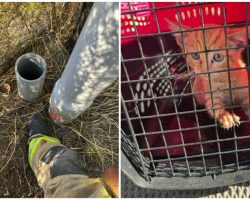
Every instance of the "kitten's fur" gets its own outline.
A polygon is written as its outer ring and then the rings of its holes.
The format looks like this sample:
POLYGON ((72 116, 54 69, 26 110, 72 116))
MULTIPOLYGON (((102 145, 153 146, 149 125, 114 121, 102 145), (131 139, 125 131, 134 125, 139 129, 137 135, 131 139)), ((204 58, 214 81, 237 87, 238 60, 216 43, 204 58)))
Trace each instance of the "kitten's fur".
MULTIPOLYGON (((229 87, 228 71, 224 72, 210 73, 211 90, 210 87, 208 74, 196 75, 193 85, 193 91, 196 92, 214 91, 211 98, 211 92, 207 93, 195 94, 195 96, 197 103, 209 109, 208 114, 219 122, 223 128, 230 128, 240 122, 240 117, 226 110, 225 106, 231 106, 229 87), (212 112, 214 108, 215 112, 212 112)), ((186 58, 188 64, 193 72, 198 73, 207 73, 208 71, 215 71, 227 69, 227 54, 225 49, 221 51, 209 51, 205 53, 200 53, 199 55, 200 59, 196 60, 192 57, 196 55, 188 54, 186 58), (218 63, 218 59, 213 59, 218 56, 218 52, 224 59, 218 63), (208 55, 206 60, 206 54, 208 55)), ((228 50, 229 66, 230 69, 241 68, 230 72, 231 88, 246 86, 248 86, 248 73, 241 55, 244 48, 240 48, 236 49, 228 50)), ((188 32, 184 33, 183 41, 180 33, 175 36, 177 43, 181 48, 184 53, 183 42, 187 53, 198 51, 206 51, 203 36, 203 30, 198 31, 188 32)), ((218 28, 214 29, 209 29, 205 30, 205 40, 207 49, 210 50, 226 48, 226 43, 224 29, 222 28, 218 28)), ((240 28, 227 28, 227 39, 228 47, 235 47, 240 45, 243 46, 247 44, 246 31, 246 27, 240 28)), ((243 89, 238 89, 232 90, 232 99, 233 103, 242 104, 240 103, 249 104, 249 91, 247 87, 243 89)), ((168 21, 168 23, 173 31, 180 30, 180 26, 168 21)), ((249 106, 245 106, 244 108, 249 119, 249 106)), ((193 29, 184 26, 183 29, 193 29)))

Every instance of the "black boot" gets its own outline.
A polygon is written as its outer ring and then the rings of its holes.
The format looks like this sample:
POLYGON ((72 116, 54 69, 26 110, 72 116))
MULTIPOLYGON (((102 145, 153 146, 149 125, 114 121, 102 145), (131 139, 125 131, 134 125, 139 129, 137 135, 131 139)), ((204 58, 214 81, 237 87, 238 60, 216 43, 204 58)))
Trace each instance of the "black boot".
POLYGON ((51 126, 52 124, 53 123, 49 121, 37 116, 35 116, 31 118, 27 127, 28 131, 28 143, 34 138, 44 136, 55 137, 54 133, 53 135, 53 130, 51 126))
MULTIPOLYGON (((52 147, 42 156, 41 160, 44 164, 49 165, 50 163, 54 163, 53 164, 50 169, 50 174, 52 179, 53 178, 61 175, 72 174, 78 174, 87 175, 87 171, 85 163, 83 160, 79 159, 76 153, 76 152, 73 151, 64 146, 60 145, 56 145, 52 147)), ((37 116, 33 116, 35 117, 32 117, 28 125, 28 134, 29 138, 28 140, 28 144, 32 139, 44 136, 47 136, 56 138, 54 132, 53 134, 52 122, 50 122, 50 121, 37 116)))

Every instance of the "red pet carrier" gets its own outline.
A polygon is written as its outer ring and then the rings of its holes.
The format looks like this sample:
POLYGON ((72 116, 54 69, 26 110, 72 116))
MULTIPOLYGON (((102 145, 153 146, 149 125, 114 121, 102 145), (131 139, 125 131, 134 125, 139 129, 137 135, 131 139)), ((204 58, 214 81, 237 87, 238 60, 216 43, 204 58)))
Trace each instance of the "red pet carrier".
MULTIPOLYGON (((122 168, 125 174, 133 180, 137 180, 141 178, 146 181, 136 181, 140 186, 158 189, 193 189, 215 187, 243 182, 250 179, 249 171, 250 165, 250 127, 249 120, 244 111, 239 105, 233 105, 226 109, 237 114, 241 119, 240 127, 235 127, 228 130, 221 128, 218 122, 208 116, 206 109, 197 105, 192 90, 192 81, 195 76, 194 72, 189 71, 185 58, 185 53, 181 53, 180 49, 173 35, 178 32, 185 32, 180 28, 184 26, 192 30, 199 30, 245 26, 247 33, 248 21, 250 16, 248 11, 249 3, 176 3, 172 2, 138 3, 121 3, 121 48, 122 54, 121 73, 122 111, 121 119, 122 129, 122 143, 123 161, 122 168), (169 30, 168 20, 180 25, 179 30, 169 30)), ((247 69, 249 65, 249 53, 246 48, 243 56, 247 69)))

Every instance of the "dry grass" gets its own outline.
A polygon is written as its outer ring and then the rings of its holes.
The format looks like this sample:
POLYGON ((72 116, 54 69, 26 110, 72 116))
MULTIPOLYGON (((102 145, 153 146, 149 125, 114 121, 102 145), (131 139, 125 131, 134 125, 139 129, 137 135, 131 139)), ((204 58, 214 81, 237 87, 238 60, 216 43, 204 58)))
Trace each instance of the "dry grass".
MULTIPOLYGON (((0 197, 42 197, 42 192, 36 182, 34 175, 28 165, 27 158, 27 138, 26 125, 31 116, 39 115, 47 119, 48 102, 54 85, 56 81, 60 76, 69 57, 72 45, 74 46, 71 39, 76 28, 80 14, 80 3, 0 3, 0 72, 0 151, 0 197), (44 57, 48 66, 48 71, 44 90, 41 96, 36 102, 28 103, 21 100, 17 94, 16 82, 14 71, 14 62, 23 52, 32 52, 37 53, 44 57), (6 92, 1 87, 5 84, 10 84, 10 92, 6 92)), ((102 171, 108 166, 118 164, 118 82, 115 82, 98 97, 90 108, 70 124, 55 127, 56 134, 67 147, 77 151, 81 158, 85 160, 92 176, 100 176, 102 171)))

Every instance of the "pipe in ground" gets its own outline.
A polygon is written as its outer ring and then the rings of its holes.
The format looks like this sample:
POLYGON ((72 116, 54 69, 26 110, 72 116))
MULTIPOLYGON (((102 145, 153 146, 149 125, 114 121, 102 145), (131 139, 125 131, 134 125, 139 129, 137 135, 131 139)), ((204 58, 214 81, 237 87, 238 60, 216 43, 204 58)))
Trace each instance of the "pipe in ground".
POLYGON ((27 101, 32 101, 39 97, 42 91, 44 83, 46 71, 47 67, 44 59, 40 56, 36 54, 32 53, 27 53, 18 58, 15 64, 15 70, 17 83, 18 93, 21 98, 27 101))

